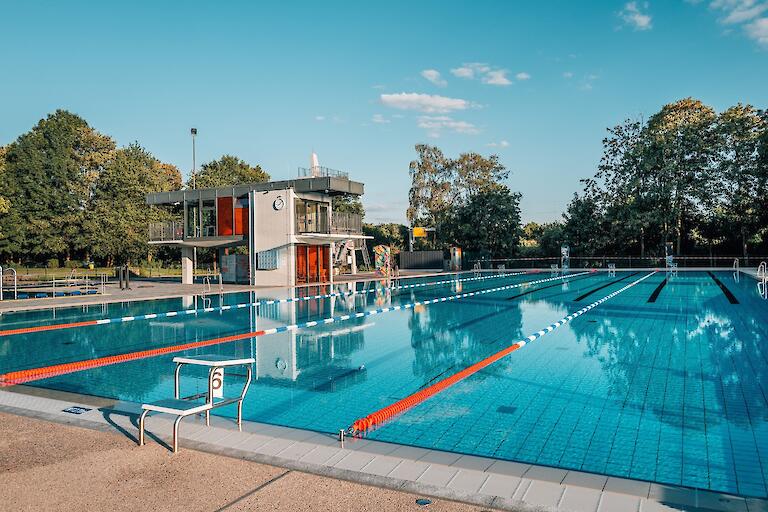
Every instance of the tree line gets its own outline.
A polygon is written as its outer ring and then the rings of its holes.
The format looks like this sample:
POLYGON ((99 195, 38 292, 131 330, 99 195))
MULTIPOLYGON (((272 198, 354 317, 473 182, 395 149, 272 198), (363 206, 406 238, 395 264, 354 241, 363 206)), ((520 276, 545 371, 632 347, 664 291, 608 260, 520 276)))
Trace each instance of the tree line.
MULTIPOLYGON (((740 103, 719 113, 696 99, 686 98, 664 106, 648 119, 630 119, 610 129, 603 142, 603 153, 594 176, 582 180, 583 186, 567 206, 560 221, 521 225, 520 193, 509 189, 510 174, 496 156, 467 152, 453 158, 445 155, 436 145, 416 144, 416 157, 408 166, 411 183, 407 213, 408 225, 436 228, 426 238, 416 240, 416 249, 443 249, 456 245, 475 257, 506 258, 521 256, 543 257, 557 255, 562 244, 569 244, 574 256, 660 256, 669 242, 677 255, 739 255, 768 254, 768 112, 740 103)), ((192 177, 185 185, 177 167, 160 161, 138 143, 119 148, 112 138, 95 130, 81 117, 59 109, 0 150, 0 262, 57 265, 66 261, 94 260, 102 264, 178 259, 171 249, 148 245, 148 223, 168 219, 173 214, 145 204, 146 193, 192 187, 192 177)), ((193 180, 199 189, 270 180, 269 173, 230 154, 202 165, 193 180)), ((364 224, 364 232, 374 237, 373 244, 384 243, 404 250, 408 243, 408 227, 400 224, 364 224)), ((334 210, 365 215, 359 198, 335 197, 334 210)))
MULTIPOLYGON (((148 226, 150 222, 169 219, 172 213, 145 204, 145 195, 151 192, 177 190, 183 187, 181 173, 175 166, 162 162, 136 142, 119 149, 111 137, 98 132, 78 115, 59 109, 0 150, 0 261, 22 265, 57 265, 73 261, 73 266, 92 260, 107 266, 129 262, 150 262, 155 255, 170 260, 178 260, 170 249, 148 245, 148 226)), ((196 176, 196 186, 200 188, 233 185, 238 183, 270 180, 269 175, 258 166, 252 166, 234 156, 224 155, 219 159, 202 165, 196 176)))
POLYGON ((439 248, 455 245, 495 258, 556 256, 562 243, 570 245, 573 256, 662 256, 668 243, 676 255, 731 255, 768 254, 768 112, 741 103, 720 113, 698 100, 686 98, 664 106, 646 120, 630 119, 610 129, 603 142, 603 153, 595 175, 582 180, 583 190, 576 193, 558 222, 520 224, 519 195, 501 183, 509 176, 496 156, 484 157, 471 153, 448 160, 436 146, 416 145, 418 157, 409 167, 412 181, 407 216, 411 226, 432 226, 437 230, 431 246, 439 248))

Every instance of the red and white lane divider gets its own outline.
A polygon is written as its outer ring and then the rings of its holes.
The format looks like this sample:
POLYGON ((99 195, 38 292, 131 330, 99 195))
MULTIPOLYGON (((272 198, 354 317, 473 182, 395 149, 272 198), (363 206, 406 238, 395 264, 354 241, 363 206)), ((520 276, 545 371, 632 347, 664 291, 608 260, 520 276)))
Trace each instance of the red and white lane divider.
POLYGON ((90 326, 130 322, 140 320, 146 320, 204 313, 270 305, 322 299, 334 297, 349 296, 372 293, 384 290, 400 290, 442 285, 451 283, 488 280, 521 275, 536 272, 526 271, 468 278, 454 279, 381 288, 379 289, 373 288, 365 290, 353 290, 346 292, 335 292, 327 294, 279 299, 262 300, 254 302, 203 308, 172 311, 131 316, 118 317, 67 323, 45 325, 5 330, 0 330, 0 337, 90 326))
POLYGON ((119 363, 142 359, 170 353, 210 346, 277 333, 339 322, 422 306, 496 292, 518 287, 581 276, 593 272, 583 272, 575 274, 519 283, 421 301, 345 315, 330 317, 325 319, 281 326, 269 329, 249 332, 217 338, 146 350, 54 365, 50 366, 22 370, 0 374, 0 387, 18 384, 119 363))
POLYGON ((466 368, 411 395, 354 422, 347 430, 348 435, 358 435, 387 420, 411 408, 464 379, 472 375, 530 343, 538 339, 634 286, 655 274, 654 271, 571 314, 492 355, 466 368))

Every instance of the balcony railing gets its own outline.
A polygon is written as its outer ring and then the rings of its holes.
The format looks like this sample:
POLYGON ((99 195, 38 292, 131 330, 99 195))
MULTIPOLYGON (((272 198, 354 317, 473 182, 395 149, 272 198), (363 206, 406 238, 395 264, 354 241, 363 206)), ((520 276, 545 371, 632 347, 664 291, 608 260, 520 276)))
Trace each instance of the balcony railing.
POLYGON ((339 234, 362 234, 362 216, 358 214, 341 212, 334 212, 332 215, 332 219, 331 232, 339 234))
POLYGON ((179 221, 163 221, 161 222, 152 222, 149 226, 149 241, 152 242, 175 241, 181 241, 184 237, 184 231, 183 222, 179 221))
POLYGON ((298 170, 298 177, 326 177, 349 178, 349 174, 346 172, 325 167, 318 166, 314 166, 309 168, 299 167, 298 170))

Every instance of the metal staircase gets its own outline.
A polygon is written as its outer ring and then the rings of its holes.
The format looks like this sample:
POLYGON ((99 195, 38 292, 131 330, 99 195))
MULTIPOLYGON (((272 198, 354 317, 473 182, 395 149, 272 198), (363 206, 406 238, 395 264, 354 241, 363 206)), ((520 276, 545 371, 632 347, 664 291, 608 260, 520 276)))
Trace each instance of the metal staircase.
POLYGON ((362 253, 364 265, 370 270, 372 267, 370 256, 367 246, 367 239, 358 239, 355 244, 355 250, 360 250, 362 253))

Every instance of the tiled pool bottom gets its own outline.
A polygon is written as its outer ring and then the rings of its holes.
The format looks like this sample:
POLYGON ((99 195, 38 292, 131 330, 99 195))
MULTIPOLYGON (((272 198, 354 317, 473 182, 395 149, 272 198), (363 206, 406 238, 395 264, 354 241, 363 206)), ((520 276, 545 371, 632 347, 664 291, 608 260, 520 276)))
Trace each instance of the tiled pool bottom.
MULTIPOLYGON (((659 273, 585 315, 387 423, 369 435, 370 439, 500 459, 751 496, 765 496, 765 464, 768 459, 767 434, 765 325, 768 303, 757 297, 753 281, 743 277, 738 283, 727 272, 716 275, 739 302, 733 304, 709 274, 698 272, 672 277, 659 273)), ((221 353, 256 355, 256 377, 245 405, 245 419, 330 433, 486 356, 646 274, 619 273, 615 278, 602 274, 574 277, 566 283, 543 283, 327 327, 314 328, 219 346, 221 353)), ((11 353, 27 353, 30 346, 45 348, 34 357, 66 358, 75 350, 98 355, 145 348, 147 339, 165 345, 231 333, 249 320, 246 312, 76 331, 76 336, 53 333, 10 342, 11 353)), ((81 372, 39 382, 41 386, 139 402, 167 397, 172 392, 170 355, 81 372)), ((455 293, 453 289, 421 289, 414 295, 373 295, 342 311, 357 311, 455 293)), ((338 302, 307 311, 282 310, 255 321, 261 327, 341 313, 338 302)), ((489 288, 486 283, 464 283, 463 291, 489 288)))
MULTIPOLYGON (((663 305, 640 304, 641 292, 596 309, 588 321, 574 322, 571 330, 556 331, 539 341, 544 345, 518 351, 503 364, 494 365, 405 414, 371 434, 373 439, 402 442, 406 438, 412 445, 677 485, 765 498, 768 463, 768 408, 766 404, 768 373, 765 322, 739 315, 750 312, 747 299, 734 306, 712 294, 706 302, 692 297, 663 305)), ((659 284, 658 280, 642 289, 645 294, 659 284)), ((764 309, 752 312, 766 318, 764 309)))

